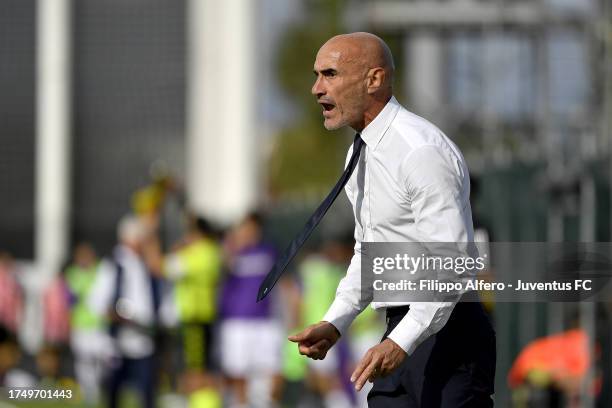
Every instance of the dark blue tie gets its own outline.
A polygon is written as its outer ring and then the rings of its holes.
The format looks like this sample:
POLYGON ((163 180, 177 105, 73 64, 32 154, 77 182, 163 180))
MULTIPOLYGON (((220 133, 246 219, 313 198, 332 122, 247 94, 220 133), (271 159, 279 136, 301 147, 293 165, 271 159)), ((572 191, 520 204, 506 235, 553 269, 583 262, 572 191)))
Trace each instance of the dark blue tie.
POLYGON ((257 297, 257 302, 266 297, 280 277, 290 262, 304 243, 308 238, 324 216, 348 181, 358 162, 361 149, 364 143, 359 133, 356 133, 353 145, 353 151, 349 163, 338 181, 332 190, 312 215, 300 232, 293 240, 281 256, 267 275, 260 286, 257 297))

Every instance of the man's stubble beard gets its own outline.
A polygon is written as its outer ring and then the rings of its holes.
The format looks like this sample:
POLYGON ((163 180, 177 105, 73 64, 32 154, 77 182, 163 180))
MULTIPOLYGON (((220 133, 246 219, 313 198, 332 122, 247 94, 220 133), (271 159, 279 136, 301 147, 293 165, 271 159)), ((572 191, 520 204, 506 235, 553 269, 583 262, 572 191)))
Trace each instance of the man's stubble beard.
MULTIPOLYGON (((367 94, 360 90, 354 90, 348 95, 344 99, 351 102, 343 104, 344 108, 341 112, 338 113, 340 117, 337 124, 329 126, 325 124, 326 121, 324 120, 324 127, 329 131, 338 130, 345 127, 349 127, 353 130, 359 123, 359 122, 363 117, 367 104, 365 100, 367 96, 367 94)), ((336 109, 340 110, 337 104, 336 109)))
POLYGON ((327 125, 325 119, 324 122, 324 127, 329 131, 333 131, 338 130, 345 127, 351 127, 352 129, 351 118, 346 117, 346 115, 340 114, 341 115, 337 123, 331 125, 327 125))
POLYGON ((324 123, 325 130, 332 131, 338 130, 348 125, 341 123, 340 123, 333 125, 329 125, 329 126, 325 124, 325 120, 324 123))

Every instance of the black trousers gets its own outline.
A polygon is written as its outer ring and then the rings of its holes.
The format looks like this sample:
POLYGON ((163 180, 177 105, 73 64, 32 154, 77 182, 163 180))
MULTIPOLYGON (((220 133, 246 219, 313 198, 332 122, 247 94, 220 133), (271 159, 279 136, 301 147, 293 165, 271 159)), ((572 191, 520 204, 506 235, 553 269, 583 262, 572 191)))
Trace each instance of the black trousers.
MULTIPOLYGON (((375 408, 418 408, 493 407, 491 396, 494 391, 494 382, 496 358, 496 346, 495 333, 485 312, 479 302, 459 302, 455 307, 446 325, 436 334, 430 337, 415 349, 412 355, 406 357, 401 366, 387 377, 375 379, 372 389, 368 395, 368 406, 375 408)), ((382 340, 386 338, 409 310, 408 306, 387 309, 387 329, 382 340)))
POLYGON ((132 383, 140 395, 141 402, 141 406, 145 408, 155 408, 155 363, 153 355, 139 359, 134 359, 124 358, 120 360, 118 365, 111 370, 108 387, 109 397, 108 406, 111 408, 119 407, 119 398, 122 387, 128 383, 132 383))

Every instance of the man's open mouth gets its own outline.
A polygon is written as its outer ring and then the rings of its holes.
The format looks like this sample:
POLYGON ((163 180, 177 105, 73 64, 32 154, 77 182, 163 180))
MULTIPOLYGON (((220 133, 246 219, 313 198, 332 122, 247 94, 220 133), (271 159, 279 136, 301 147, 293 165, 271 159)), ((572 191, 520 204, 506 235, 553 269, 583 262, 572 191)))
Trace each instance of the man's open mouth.
POLYGON ((336 107, 332 104, 326 103, 321 103, 322 108, 323 106, 323 111, 328 112, 334 109, 336 107))

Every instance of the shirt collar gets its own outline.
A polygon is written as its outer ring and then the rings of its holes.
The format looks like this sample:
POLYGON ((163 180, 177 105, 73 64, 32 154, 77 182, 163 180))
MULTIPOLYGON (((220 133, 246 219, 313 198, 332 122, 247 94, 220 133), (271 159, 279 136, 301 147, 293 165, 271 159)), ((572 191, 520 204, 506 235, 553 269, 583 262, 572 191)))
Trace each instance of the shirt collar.
POLYGON ((365 127, 361 133, 361 137, 369 148, 375 149, 392 122, 399 110, 400 106, 398 102, 393 95, 379 114, 365 127))

